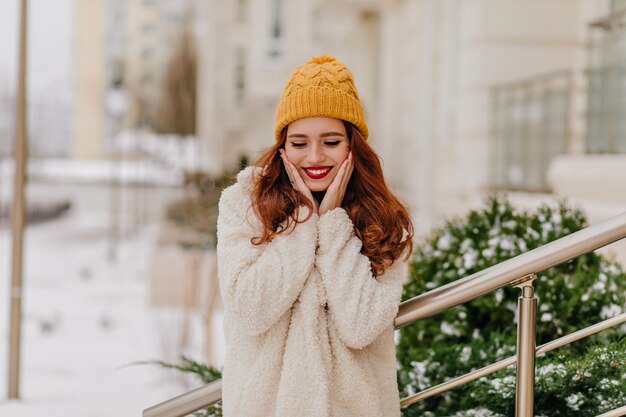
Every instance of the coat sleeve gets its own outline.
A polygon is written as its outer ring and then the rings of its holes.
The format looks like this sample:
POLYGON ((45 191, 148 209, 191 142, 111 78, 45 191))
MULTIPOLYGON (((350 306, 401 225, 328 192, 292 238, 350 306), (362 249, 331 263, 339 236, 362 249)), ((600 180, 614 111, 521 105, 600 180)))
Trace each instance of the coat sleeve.
MULTIPOLYGON (((269 329, 291 308, 302 289, 305 281, 314 265, 317 237, 317 215, 313 214, 306 222, 297 224, 291 232, 287 231, 275 236, 271 242, 260 245, 253 245, 250 238, 260 235, 259 226, 253 227, 249 218, 256 216, 250 206, 249 193, 239 184, 235 184, 224 191, 220 199, 217 230, 218 237, 217 252, 220 289, 225 308, 230 310, 241 324, 243 329, 253 335, 261 334, 269 329)), ((308 211, 304 208, 300 213, 300 221, 307 217, 308 211)))
POLYGON ((369 258, 361 253, 362 242, 354 233, 352 222, 344 209, 337 208, 322 215, 319 221, 319 247, 316 262, 327 294, 329 314, 342 340, 348 348, 361 349, 373 342, 387 328, 393 324, 398 311, 406 268, 405 263, 398 260, 385 270, 382 276, 376 277, 372 274, 369 258))

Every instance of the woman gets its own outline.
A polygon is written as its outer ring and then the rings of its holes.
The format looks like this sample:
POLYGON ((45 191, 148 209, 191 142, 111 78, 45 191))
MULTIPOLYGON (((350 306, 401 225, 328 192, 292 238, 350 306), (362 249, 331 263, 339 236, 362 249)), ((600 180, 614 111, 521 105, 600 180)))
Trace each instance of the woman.
POLYGON ((217 254, 220 287, 225 309, 224 322, 227 350, 223 374, 223 409, 225 417, 382 417, 400 415, 393 333, 393 324, 400 300, 406 260, 412 249, 413 228, 407 211, 386 187, 378 157, 367 144, 368 131, 362 106, 350 72, 340 61, 328 56, 319 56, 296 68, 288 80, 277 111, 275 127, 276 144, 261 157, 256 167, 248 167, 237 175, 237 183, 223 192, 219 205, 217 254))

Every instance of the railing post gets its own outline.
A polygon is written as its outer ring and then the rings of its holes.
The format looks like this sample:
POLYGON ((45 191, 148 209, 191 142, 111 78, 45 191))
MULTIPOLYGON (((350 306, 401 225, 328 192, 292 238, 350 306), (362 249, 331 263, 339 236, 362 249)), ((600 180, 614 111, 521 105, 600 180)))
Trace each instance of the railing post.
POLYGON ((536 314, 537 300, 534 294, 534 290, 532 283, 536 276, 535 274, 531 274, 511 284, 514 286, 521 289, 522 293, 518 300, 518 321, 517 344, 517 364, 516 387, 516 417, 533 417, 535 362, 536 336, 536 314))

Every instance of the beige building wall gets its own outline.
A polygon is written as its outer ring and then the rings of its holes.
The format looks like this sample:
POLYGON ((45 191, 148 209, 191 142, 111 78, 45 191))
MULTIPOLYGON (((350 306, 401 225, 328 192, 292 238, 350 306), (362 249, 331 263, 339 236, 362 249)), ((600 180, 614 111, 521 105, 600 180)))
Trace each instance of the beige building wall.
MULTIPOLYGON (((489 143, 491 124, 491 89, 498 85, 509 83, 562 69, 572 69, 579 63, 581 51, 585 48, 585 34, 581 31, 580 12, 582 2, 561 0, 518 2, 512 0, 463 2, 459 46, 460 52, 458 78, 458 139, 456 167, 454 174, 457 181, 463 184, 456 193, 449 193, 442 187, 436 187, 441 191, 435 198, 439 205, 433 209, 435 213, 455 214, 463 210, 466 203, 490 188, 489 177, 490 156, 489 143)), ((439 172, 441 178, 445 173, 439 172)))
POLYGON ((184 18, 187 11, 191 11, 192 1, 171 2, 164 0, 81 0, 76 2, 75 24, 76 28, 76 74, 74 120, 73 157, 80 159, 96 159, 105 157, 104 140, 117 128, 106 113, 105 94, 115 78, 121 76, 129 98, 129 112, 122 122, 125 128, 136 126, 147 119, 146 115, 155 111, 160 95, 162 79, 173 50, 179 46, 180 35, 186 23, 184 18))
MULTIPOLYGON (((461 1, 415 0, 384 3, 382 28, 382 66, 381 129, 384 133, 383 158, 386 162, 389 179, 413 210, 418 232, 423 234, 446 218, 466 212, 470 206, 478 204, 491 187, 490 180, 491 91, 493 87, 561 69, 575 69, 582 74, 586 61, 586 44, 589 22, 608 11, 608 2, 549 0, 545 1, 483 0, 461 1)), ((584 117, 585 91, 584 80, 578 79, 573 92, 578 98, 572 127, 573 149, 580 148, 584 133, 584 117)))
POLYGON ((235 100, 234 81, 235 72, 234 61, 235 48, 232 42, 242 25, 232 6, 237 2, 222 2, 218 0, 209 0, 200 4, 197 13, 198 76, 198 99, 197 134, 201 140, 204 164, 209 172, 218 174, 235 163, 240 143, 234 140, 231 133, 231 120, 237 117, 238 113, 233 104, 235 100))
POLYGON ((102 157, 102 138, 104 130, 104 104, 102 99, 104 92, 104 35, 102 14, 104 13, 104 6, 105 0, 82 0, 75 3, 76 16, 75 21, 76 28, 75 59, 76 64, 74 94, 74 108, 72 157, 78 159, 96 159, 102 157))
POLYGON ((124 81, 133 98, 133 111, 127 122, 132 126, 142 122, 149 122, 156 112, 162 93, 163 78, 168 70, 168 66, 173 55, 180 46, 182 34, 186 28, 193 33, 193 27, 185 27, 190 23, 185 20, 193 14, 193 2, 188 0, 175 2, 164 0, 147 1, 143 0, 129 0, 124 2, 127 16, 125 28, 126 36, 125 67, 124 81))

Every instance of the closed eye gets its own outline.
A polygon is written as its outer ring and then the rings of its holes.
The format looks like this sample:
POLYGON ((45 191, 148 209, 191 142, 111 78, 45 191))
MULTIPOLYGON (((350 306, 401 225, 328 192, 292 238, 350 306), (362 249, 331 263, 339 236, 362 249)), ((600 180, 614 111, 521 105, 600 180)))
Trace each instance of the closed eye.
POLYGON ((337 140, 338 141, 324 141, 325 145, 332 147, 334 147, 338 145, 341 141, 337 140))
POLYGON ((302 148, 307 145, 305 144, 307 143, 292 142, 291 141, 291 146, 295 148, 302 148))

